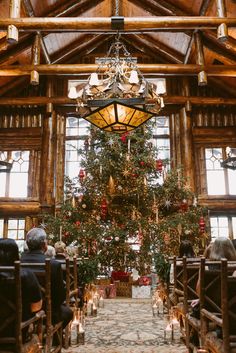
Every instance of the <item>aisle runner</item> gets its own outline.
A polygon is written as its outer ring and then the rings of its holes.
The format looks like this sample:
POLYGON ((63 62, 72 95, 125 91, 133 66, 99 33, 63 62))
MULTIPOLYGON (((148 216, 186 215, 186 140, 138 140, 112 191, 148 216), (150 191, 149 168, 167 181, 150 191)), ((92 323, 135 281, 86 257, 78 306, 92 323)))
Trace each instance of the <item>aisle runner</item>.
POLYGON ((187 349, 176 336, 176 340, 171 344, 167 344, 164 340, 164 329, 166 326, 166 318, 162 315, 155 317, 152 316, 151 304, 149 299, 106 299, 104 308, 99 308, 97 317, 90 317, 86 319, 85 336, 85 345, 62 351, 69 353, 185 353, 187 349))

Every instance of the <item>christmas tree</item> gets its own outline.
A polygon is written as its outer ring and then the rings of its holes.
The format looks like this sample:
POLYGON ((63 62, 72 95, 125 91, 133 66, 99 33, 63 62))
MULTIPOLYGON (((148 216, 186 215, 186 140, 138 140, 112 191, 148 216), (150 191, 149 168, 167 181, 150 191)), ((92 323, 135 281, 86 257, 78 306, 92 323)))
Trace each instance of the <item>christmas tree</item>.
POLYGON ((87 257, 92 261, 97 261, 102 268, 110 266, 116 269, 135 267, 142 273, 149 266, 153 263, 153 256, 158 253, 168 256, 178 253, 179 242, 183 239, 190 239, 197 250, 200 247, 206 236, 202 209, 196 205, 196 200, 192 192, 188 189, 181 169, 168 171, 169 161, 158 159, 158 152, 151 143, 152 133, 152 122, 131 132, 123 135, 106 133, 91 126, 90 136, 85 140, 84 149, 76 151, 82 156, 81 168, 78 172, 78 178, 72 180, 65 178, 65 202, 60 211, 55 217, 49 215, 45 217, 45 221, 49 236, 52 242, 59 240, 60 226, 62 230, 61 238, 67 245, 72 244, 78 246, 79 257, 87 257))

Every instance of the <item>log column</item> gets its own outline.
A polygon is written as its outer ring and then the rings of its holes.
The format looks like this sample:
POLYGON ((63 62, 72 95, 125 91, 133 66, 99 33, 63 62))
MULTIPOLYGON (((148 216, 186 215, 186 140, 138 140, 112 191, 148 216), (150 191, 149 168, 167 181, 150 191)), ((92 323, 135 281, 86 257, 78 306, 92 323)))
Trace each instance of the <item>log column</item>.
MULTIPOLYGON (((195 38, 196 54, 196 63, 199 65, 205 65, 204 54, 202 41, 202 37, 200 32, 198 31, 194 34, 195 38)), ((198 84, 199 86, 203 86, 207 85, 207 76, 206 72, 202 70, 198 74, 198 84)))
POLYGON ((181 153, 180 144, 181 140, 180 135, 180 125, 179 114, 177 113, 175 114, 171 114, 170 117, 170 125, 171 149, 171 167, 174 168, 178 168, 181 164, 181 153))
MULTIPOLYGON (((225 42, 228 38, 228 28, 226 24, 224 23, 222 23, 218 26, 217 31, 217 39, 222 42, 225 42)), ((218 17, 222 18, 226 18, 227 17, 227 13, 225 4, 225 0, 216 0, 216 4, 218 17)))
MULTIPOLYGON (((9 44, 13 44, 18 42, 19 32, 16 26, 12 24, 10 24, 7 29, 7 41, 9 44)), ((20 16, 20 12, 21 0, 11 0, 10 3, 10 18, 19 18, 20 16)))
POLYGON ((181 145, 180 143, 181 149, 181 156, 182 164, 184 169, 184 173, 187 179, 187 183, 192 192, 196 192, 195 173, 194 155, 193 146, 192 125, 192 121, 191 117, 190 112, 187 112, 185 107, 180 110, 180 127, 181 145))
POLYGON ((55 212, 60 208, 63 203, 64 197, 64 176, 65 154, 65 143, 66 117, 58 115, 57 118, 57 141, 56 168, 56 185, 55 190, 56 188, 55 201, 55 212))
MULTIPOLYGON (((34 42, 32 48, 32 65, 39 65, 40 63, 40 38, 38 34, 35 37, 34 42)), ((38 85, 39 83, 39 74, 36 70, 32 70, 30 76, 30 81, 31 85, 38 85)))
MULTIPOLYGON (((40 190, 40 196, 42 211, 45 212, 51 212, 54 207, 54 167, 55 155, 56 137, 56 112, 52 109, 51 113, 48 110, 44 117, 43 122, 42 152, 41 157, 41 167, 40 190)), ((47 89, 47 96, 51 97, 52 93, 52 82, 49 78, 47 89)), ((52 107, 50 104, 50 111, 52 107)))

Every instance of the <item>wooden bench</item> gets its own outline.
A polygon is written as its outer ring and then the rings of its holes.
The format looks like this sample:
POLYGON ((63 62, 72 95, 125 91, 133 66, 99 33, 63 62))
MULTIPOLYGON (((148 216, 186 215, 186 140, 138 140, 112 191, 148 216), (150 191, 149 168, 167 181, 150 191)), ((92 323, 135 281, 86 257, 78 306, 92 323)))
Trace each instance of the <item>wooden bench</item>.
POLYGON ((42 330, 43 318, 45 315, 43 311, 40 311, 31 318, 24 322, 22 320, 22 296, 21 271, 21 266, 19 261, 15 261, 14 266, 0 266, 0 272, 6 274, 6 276, 0 276, 0 352, 3 353, 9 352, 20 353, 25 353, 29 352, 34 353, 42 353, 42 330))
POLYGON ((43 305, 45 312, 46 316, 45 325, 45 330, 44 351, 46 353, 56 353, 61 352, 62 346, 62 322, 59 322, 53 325, 52 322, 52 315, 51 292, 51 266, 50 259, 46 259, 44 263, 22 263, 21 265, 22 267, 31 269, 35 274, 40 284, 41 289, 43 296, 43 305))
POLYGON ((202 287, 200 286, 202 291, 201 296, 201 345, 205 348, 207 352, 216 353, 236 353, 236 278, 231 275, 236 268, 232 263, 229 267, 226 259, 221 259, 221 267, 217 275, 219 284, 217 285, 215 280, 212 286, 212 290, 208 291, 209 281, 206 279, 208 274, 205 266, 201 266, 201 280, 203 279, 204 283, 202 287), (219 289, 220 299, 216 299, 216 294, 219 289), (206 304, 208 301, 208 307, 206 304))

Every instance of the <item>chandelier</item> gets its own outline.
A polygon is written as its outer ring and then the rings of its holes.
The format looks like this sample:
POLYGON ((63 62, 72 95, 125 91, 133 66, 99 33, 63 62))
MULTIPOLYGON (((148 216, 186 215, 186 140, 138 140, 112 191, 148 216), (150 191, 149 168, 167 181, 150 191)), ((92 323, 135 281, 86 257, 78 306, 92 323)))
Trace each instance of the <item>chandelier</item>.
POLYGON ((226 149, 227 158, 223 161, 221 162, 221 166, 224 168, 235 170, 236 170, 236 148, 232 148, 228 147, 226 149))
POLYGON ((9 173, 11 170, 13 164, 12 162, 4 161, 0 161, 0 173, 9 173))
POLYGON ((164 105, 163 99, 158 93, 158 85, 147 81, 138 68, 135 60, 130 54, 124 44, 120 39, 119 33, 115 38, 115 40, 111 45, 105 58, 100 59, 97 71, 91 74, 84 86, 77 91, 77 87, 71 87, 68 96, 77 100, 78 106, 78 115, 104 131, 122 133, 130 131, 141 125, 158 113, 164 105))

